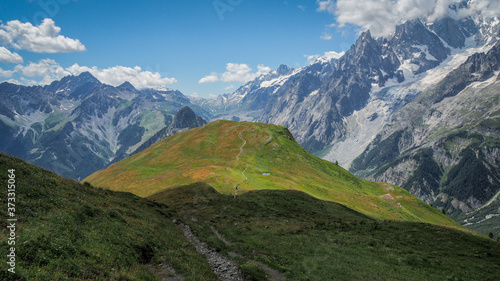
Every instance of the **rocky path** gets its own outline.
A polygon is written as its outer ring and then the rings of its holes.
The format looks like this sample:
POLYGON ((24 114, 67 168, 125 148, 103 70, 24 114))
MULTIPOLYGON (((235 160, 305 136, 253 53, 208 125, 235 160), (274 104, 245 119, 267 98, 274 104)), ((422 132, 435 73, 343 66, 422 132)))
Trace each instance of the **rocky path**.
POLYGON ((239 270, 238 265, 233 261, 229 258, 224 256, 219 253, 214 249, 210 248, 206 243, 200 241, 198 237, 192 232, 189 226, 181 223, 180 225, 183 230, 183 234, 195 247, 197 252, 205 255, 207 260, 213 271, 217 275, 220 280, 226 281, 242 281, 244 280, 243 276, 239 270))
MULTIPOLYGON (((235 185, 235 198, 236 198, 238 191, 238 187, 246 181, 248 180, 247 176, 245 174, 249 166, 247 163, 246 166, 244 170, 243 169, 242 174, 244 178, 244 180, 235 185)), ((243 149, 247 142, 242 136, 242 132, 240 131, 238 135, 241 140, 243 140, 243 144, 241 145, 240 150, 236 157, 236 161, 239 161, 239 156, 243 153, 244 149, 243 149)))
POLYGON ((240 150, 236 157, 236 161, 239 161, 239 157, 241 154, 242 152, 243 154, 243 148, 246 144, 247 143, 245 139, 243 139, 241 130, 238 135, 240 139, 244 141, 244 142, 240 148, 240 150))
MULTIPOLYGON (((277 281, 282 281, 286 280, 286 278, 284 274, 276 270, 269 267, 261 262, 252 260, 248 261, 252 262, 265 271, 268 277, 268 280, 277 281)), ((227 240, 212 226, 210 226, 210 228, 217 238, 222 241, 225 245, 230 246, 234 245, 233 244, 227 240)), ((233 252, 229 252, 230 257, 236 257, 246 259, 245 257, 237 253, 233 252)))

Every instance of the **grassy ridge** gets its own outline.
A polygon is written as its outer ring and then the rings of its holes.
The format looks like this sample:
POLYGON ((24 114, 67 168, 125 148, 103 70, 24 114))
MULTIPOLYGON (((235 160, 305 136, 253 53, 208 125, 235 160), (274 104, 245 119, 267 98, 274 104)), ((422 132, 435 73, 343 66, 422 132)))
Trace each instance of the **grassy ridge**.
POLYGON ((236 197, 220 194, 206 184, 198 183, 163 191, 147 197, 154 201, 169 204, 188 221, 194 231, 207 242, 224 254, 239 257, 238 262, 256 280, 270 280, 270 274, 261 270, 257 263, 262 263, 279 272, 289 280, 496 280, 500 271, 500 244, 491 240, 448 228, 422 223, 394 221, 379 221, 335 203, 316 199, 302 192, 271 190, 251 191, 236 197), (212 226, 229 244, 224 243, 211 229, 212 226))
POLYGON ((110 166, 91 175, 86 180, 97 186, 111 189, 131 192, 140 196, 147 196, 173 186, 189 184, 200 181, 206 182, 223 194, 230 194, 234 192, 234 186, 240 183, 239 190, 244 191, 270 189, 303 191, 320 199, 337 202, 377 219, 390 219, 426 222, 454 227, 461 227, 459 225, 433 208, 419 200, 403 189, 385 184, 366 181, 358 178, 339 166, 314 156, 300 146, 285 127, 259 123, 224 121, 220 120, 210 123, 203 127, 194 129, 174 135, 138 154, 110 166), (248 165, 245 172, 246 180, 242 173, 248 165), (264 177, 264 173, 271 174, 264 177), (240 133, 245 142, 240 138, 240 133))
POLYGON ((0 181, 3 191, 7 180, 7 169, 15 169, 16 181, 16 212, 18 220, 18 227, 16 245, 16 275, 7 272, 6 255, 7 249, 11 247, 7 243, 8 234, 5 196, 1 196, 0 224, 1 230, 0 237, 1 261, 0 280, 63 280, 86 279, 109 280, 158 280, 162 275, 159 263, 168 263, 189 280, 217 280, 206 261, 204 256, 196 253, 195 249, 184 237, 181 230, 172 223, 172 219, 177 217, 176 212, 162 204, 155 203, 128 193, 99 189, 67 179, 13 157, 0 154, 0 181))

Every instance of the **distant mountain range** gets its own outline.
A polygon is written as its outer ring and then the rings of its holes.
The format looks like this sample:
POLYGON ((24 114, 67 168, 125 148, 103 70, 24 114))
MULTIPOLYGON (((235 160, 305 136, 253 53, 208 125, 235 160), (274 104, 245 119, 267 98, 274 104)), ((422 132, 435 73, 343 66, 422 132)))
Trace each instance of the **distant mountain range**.
POLYGON ((499 54, 500 22, 471 17, 462 19, 448 17, 432 23, 417 19, 398 26, 392 36, 374 39, 368 31, 363 33, 352 47, 339 59, 320 58, 311 65, 294 70, 284 66, 243 86, 234 93, 223 95, 210 103, 198 103, 220 118, 229 119, 235 116, 245 120, 285 125, 304 148, 327 160, 338 163, 358 175, 372 180, 385 181, 404 187, 420 198, 441 208, 460 222, 485 232, 481 224, 496 225, 495 232, 500 232, 500 204, 498 200, 500 188, 499 119, 500 97, 499 54), (481 215, 471 212, 486 205, 481 215))
MULTIPOLYGON (((101 83, 88 73, 66 77, 47 86, 28 87, 4 83, 0 84, 0 149, 68 177, 80 179, 136 152, 179 130, 171 124, 176 113, 186 105, 205 120, 224 119, 247 120, 286 126, 297 141, 307 150, 341 166, 364 178, 392 183, 403 187, 426 202, 442 209, 459 222, 475 229, 500 233, 500 128, 500 96, 499 55, 500 21, 472 17, 459 19, 449 17, 429 23, 421 19, 409 21, 396 27, 395 33, 387 37, 374 38, 369 31, 362 33, 354 45, 340 58, 320 57, 310 65, 297 69, 283 66, 242 86, 233 93, 222 95, 215 99, 189 98, 178 91, 162 89, 137 90, 129 83, 114 87, 101 83)), ((205 123, 190 114, 191 128, 205 123)))
POLYGON ((178 91, 163 89, 154 89, 137 90, 128 82, 116 87, 103 84, 86 71, 78 76, 69 76, 44 87, 40 86, 26 87, 5 82, 0 84, 0 150, 22 158, 67 177, 82 179, 98 169, 107 167, 110 163, 128 156, 153 137, 156 142, 162 135, 156 135, 161 131, 168 135, 180 130, 205 124, 201 117, 195 116, 192 110, 181 110, 180 116, 174 116, 183 106, 190 106, 207 120, 210 115, 200 107, 192 104, 188 98, 178 91))

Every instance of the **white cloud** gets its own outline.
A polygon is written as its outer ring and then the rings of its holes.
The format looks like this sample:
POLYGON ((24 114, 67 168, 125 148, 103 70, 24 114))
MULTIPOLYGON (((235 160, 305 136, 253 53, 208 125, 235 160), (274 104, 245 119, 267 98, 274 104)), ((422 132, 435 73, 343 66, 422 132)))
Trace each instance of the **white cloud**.
POLYGON ((235 86, 231 84, 231 85, 228 86, 223 89, 227 90, 230 90, 234 88, 235 86))
POLYGON ((200 79, 198 83, 200 84, 205 83, 212 83, 217 82, 219 81, 218 74, 214 72, 200 79))
POLYGON ((256 78, 271 71, 270 67, 265 66, 260 63, 257 67, 257 72, 253 73, 251 68, 246 64, 227 63, 226 68, 226 72, 219 74, 215 72, 200 79, 198 83, 211 83, 220 81, 227 82, 240 82, 245 83, 255 79, 256 78))
POLYGON ((251 68, 246 64, 227 63, 226 70, 221 76, 221 80, 227 82, 246 82, 252 80, 255 76, 255 75, 251 73, 251 68))
POLYGON ((23 76, 21 80, 24 84, 29 85, 36 84, 45 85, 69 75, 78 75, 84 72, 88 71, 101 82, 109 85, 116 86, 120 85, 126 81, 130 82, 135 87, 139 89, 144 88, 155 88, 164 86, 168 84, 173 84, 178 81, 174 78, 163 77, 157 72, 144 71, 138 66, 132 68, 130 67, 118 66, 102 69, 95 67, 82 66, 75 64, 65 69, 52 59, 43 59, 36 63, 31 62, 27 65, 17 65, 13 72, 18 73, 23 76), (25 77, 31 78, 36 77, 41 78, 38 82, 33 79, 29 80, 25 77))
POLYGON ((344 55, 345 53, 346 52, 342 52, 328 51, 330 52, 325 52, 323 56, 324 57, 327 59, 331 60, 332 59, 338 59, 344 55))
POLYGON ((258 68, 258 72, 256 73, 256 77, 266 74, 270 72, 271 72, 271 68, 263 65, 261 64, 260 64, 256 67, 258 68))
POLYGON ((362 30, 370 30, 373 36, 377 37, 382 36, 387 36, 395 31, 395 26, 410 20, 418 18, 422 18, 427 21, 431 22, 449 15, 457 17, 466 15, 472 13, 480 14, 485 17, 491 18, 500 16, 500 5, 498 5, 498 0, 471 0, 469 3, 469 9, 465 11, 461 11, 459 15, 449 9, 449 6, 458 1, 454 0, 366 0, 362 1, 342 0, 335 1, 331 0, 322 1, 318 0, 318 7, 317 11, 323 12, 327 12, 335 16, 340 28, 348 24, 352 24, 361 27, 362 30))
POLYGON ((174 78, 162 77, 160 73, 156 72, 144 71, 139 66, 135 66, 134 68, 122 66, 116 66, 104 69, 100 69, 95 66, 91 68, 84 66, 80 66, 75 64, 66 69, 74 75, 78 75, 85 71, 89 72, 101 82, 107 84, 114 86, 118 86, 127 81, 131 83, 135 87, 139 89, 144 88, 155 88, 164 86, 168 84, 174 84, 178 81, 174 78))
POLYGON ((323 1, 317 0, 318 6, 318 7, 317 11, 322 12, 320 11, 325 11, 331 14, 333 14, 335 10, 335 5, 334 0, 329 0, 323 1))
POLYGON ((6 70, 2 70, 4 69, 0 68, 0 77, 10 78, 13 75, 14 71, 6 70))
POLYGON ((24 81, 20 84, 25 85, 32 86, 36 85, 40 85, 38 84, 40 83, 34 80, 25 78, 26 77, 21 77, 21 81, 24 81))
POLYGON ((322 55, 317 55, 319 54, 313 55, 304 55, 304 56, 307 60, 307 64, 309 65, 319 60, 321 60, 324 62, 329 61, 333 59, 338 59, 342 57, 345 53, 346 52, 340 52, 340 53, 333 51, 328 51, 330 52, 326 52, 322 55))
MULTIPOLYGON (((9 80, 3 82, 5 82, 18 85, 22 85, 22 83, 17 80, 13 79, 9 79, 9 80)), ((3 83, 2 81, 1 83, 3 83)))
POLYGON ((0 46, 0 62, 5 63, 21 63, 23 62, 23 58, 18 54, 14 52, 9 51, 9 50, 2 46, 0 46))
POLYGON ((480 14, 485 17, 488 18, 500 17, 500 6, 498 2, 499 1, 491 0, 473 0, 469 1, 470 9, 473 13, 480 14))
POLYGON ((62 78, 72 74, 66 70, 55 61, 51 59, 43 59, 36 63, 31 62, 27 65, 17 65, 15 68, 15 72, 19 73, 25 77, 40 77, 43 79, 37 83, 33 80, 25 81, 21 78, 22 81, 29 85, 37 84, 46 85, 50 83, 55 80, 59 80, 62 78))
POLYGON ((304 55, 304 57, 305 57, 307 61, 307 65, 309 65, 315 62, 318 57, 319 59, 320 55, 316 55, 318 54, 314 55, 304 55))
POLYGON ((303 11, 305 11, 306 7, 307 6, 299 5, 296 7, 303 11))
POLYGON ((38 53, 48 53, 71 52, 85 51, 86 49, 84 45, 77 39, 73 39, 60 35, 61 28, 55 25, 54 21, 46 17, 40 25, 34 26, 30 23, 23 23, 17 20, 10 21, 5 24, 0 24, 0 44, 17 49, 27 50, 38 53))
POLYGON ((328 33, 324 33, 320 38, 324 40, 330 40, 332 39, 332 35, 328 33))

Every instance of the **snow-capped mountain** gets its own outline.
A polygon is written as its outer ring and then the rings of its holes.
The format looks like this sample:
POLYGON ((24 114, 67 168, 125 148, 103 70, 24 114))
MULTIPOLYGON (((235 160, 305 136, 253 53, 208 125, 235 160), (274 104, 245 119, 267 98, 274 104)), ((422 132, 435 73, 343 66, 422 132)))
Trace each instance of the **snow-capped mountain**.
POLYGON ((86 71, 78 76, 68 76, 47 86, 26 87, 5 82, 0 84, 0 150, 22 158, 68 177, 81 179, 95 171, 103 168, 116 159, 127 156, 160 130, 170 124, 176 112, 185 105, 193 106, 196 112, 208 119, 210 115, 199 107, 192 105, 187 97, 178 91, 163 89, 153 89, 137 90, 128 82, 116 87, 103 84, 86 71))
POLYGON ((500 230, 500 223, 493 229, 484 225, 495 225, 494 221, 498 222, 500 213, 498 198, 500 191, 500 98, 500 41, 487 52, 477 53, 473 55, 435 84, 424 91, 413 101, 395 113, 362 154, 353 161, 351 171, 378 181, 387 181, 404 187, 425 201, 443 209, 451 216, 470 227, 487 232, 494 230, 497 234, 500 230), (477 210, 481 210, 480 217, 477 210))
MULTIPOLYGON (((415 165, 396 168, 399 172, 376 174, 390 162, 401 158, 406 149, 415 148, 406 143, 409 133, 391 136, 392 128, 402 124, 407 125, 405 118, 431 124, 446 124, 461 127, 465 123, 476 124, 484 118, 494 122, 493 109, 498 109, 498 95, 493 90, 497 84, 494 67, 486 63, 471 64, 469 60, 491 60, 494 55, 487 52, 493 49, 500 36, 500 21, 496 19, 488 20, 476 17, 458 19, 451 16, 431 23, 420 19, 409 21, 396 27, 395 33, 387 37, 373 38, 369 31, 362 33, 356 43, 340 58, 329 60, 318 60, 313 64, 267 80, 263 77, 248 83, 234 93, 218 97, 222 104, 230 106, 216 108, 220 117, 243 116, 250 120, 287 126, 297 140, 307 149, 331 161, 338 161, 340 165, 368 178, 387 181, 406 187, 422 199, 446 208, 457 217, 459 213, 473 210, 485 204, 500 188, 497 176, 499 157, 494 150, 484 154, 489 164, 484 165, 489 184, 478 188, 478 192, 483 194, 482 200, 458 198, 469 207, 451 207, 451 200, 439 205, 436 200, 451 194, 441 187, 431 191, 424 184, 432 181, 442 185, 450 169, 462 159, 460 155, 445 164, 438 161, 438 166, 444 171, 435 179, 429 174, 420 178, 416 187, 409 184, 410 178, 422 176, 415 165), (468 103, 461 102, 461 106, 470 105, 480 104, 484 114, 465 114, 468 118, 458 118, 456 114, 434 116, 432 122, 428 121, 429 115, 411 109, 425 94, 440 95, 449 90, 450 85, 459 85, 456 91, 468 91, 468 103), (490 70, 492 76, 482 76, 475 67, 490 70), (463 76, 450 77, 457 69, 468 74, 463 76), (399 112, 407 112, 402 121, 397 118, 399 112), (436 85, 441 85, 441 93, 433 90, 436 85), (249 107, 248 100, 260 106, 249 107), (357 157, 356 165, 351 165, 357 157)), ((411 138, 420 139, 413 145, 422 145, 436 140, 438 135, 411 131, 411 138)), ((444 104, 457 102, 444 97, 440 102, 444 104)), ((486 133, 497 140, 499 131, 486 133)), ((439 157, 434 153, 436 146, 431 146, 431 158, 439 157)), ((452 96, 461 96, 454 92, 452 96)))

